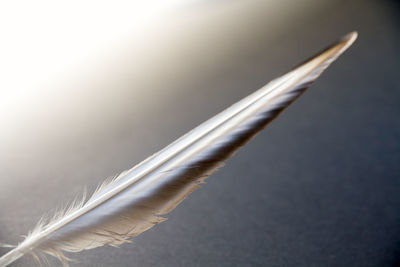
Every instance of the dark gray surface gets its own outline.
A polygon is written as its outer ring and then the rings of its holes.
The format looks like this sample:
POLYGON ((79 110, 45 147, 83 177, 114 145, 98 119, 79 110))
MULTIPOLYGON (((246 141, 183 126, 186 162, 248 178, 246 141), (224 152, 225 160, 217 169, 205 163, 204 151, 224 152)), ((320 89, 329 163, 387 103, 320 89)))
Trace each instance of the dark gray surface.
MULTIPOLYGON (((138 79, 132 69, 124 67, 124 82, 103 84, 65 93, 64 103, 59 105, 60 95, 49 93, 46 107, 32 106, 11 124, 2 121, 0 175, 0 241, 12 243, 19 242, 19 235, 27 233, 43 213, 60 206, 78 194, 85 184, 91 189, 108 176, 128 168, 169 143, 195 126, 313 54, 341 35, 353 30, 359 31, 359 39, 308 91, 258 137, 245 147, 201 188, 195 192, 168 216, 168 221, 157 226, 118 249, 106 247, 74 255, 78 262, 73 266, 398 266, 400 261, 400 80, 398 76, 400 65, 399 5, 394 1, 359 1, 300 1, 280 7, 278 14, 272 14, 266 2, 249 1, 245 9, 239 9, 214 19, 207 16, 216 4, 212 2, 190 14, 192 22, 185 24, 185 18, 176 18, 175 26, 157 31, 168 40, 160 38, 159 51, 151 55, 152 66, 146 66, 138 79), (41 107, 45 112, 34 112, 41 107)), ((24 258, 12 266, 30 266, 33 262, 24 258)), ((230 1, 218 3, 218 10, 226 9, 230 1)), ((0 254, 8 250, 0 248, 0 254)))

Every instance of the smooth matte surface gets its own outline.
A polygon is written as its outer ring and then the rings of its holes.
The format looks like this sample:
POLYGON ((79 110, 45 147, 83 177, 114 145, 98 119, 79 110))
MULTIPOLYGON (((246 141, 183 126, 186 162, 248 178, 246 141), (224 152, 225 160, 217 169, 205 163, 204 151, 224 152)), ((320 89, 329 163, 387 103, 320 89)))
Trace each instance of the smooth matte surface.
MULTIPOLYGON (((216 4, 211 1, 204 7, 199 8, 190 20, 178 17, 173 27, 157 31, 174 36, 159 42, 160 52, 151 55, 152 66, 147 66, 139 78, 128 67, 135 57, 127 53, 123 74, 106 83, 64 92, 65 96, 49 91, 47 107, 33 106, 9 124, 7 120, 12 114, 1 114, 2 130, 0 144, 0 242, 17 243, 20 235, 27 233, 44 213, 62 205, 80 193, 85 185, 92 189, 105 178, 128 168, 160 149, 200 123, 310 56, 343 34, 357 29, 360 38, 339 60, 332 65, 308 91, 252 142, 245 147, 223 168, 207 180, 207 184, 195 192, 168 216, 168 221, 157 226, 118 249, 107 247, 72 255, 79 261, 72 266, 398 266, 400 261, 400 141, 399 18, 400 5, 393 1, 331 1, 325 4, 308 0, 294 6, 285 2, 273 17, 265 1, 251 1, 236 10, 225 1, 218 4, 218 10, 231 9, 223 14, 209 15, 216 4), (41 107, 45 112, 34 112, 41 107), (56 101, 65 98, 61 105, 56 101)), ((31 266, 32 261, 28 257, 11 266, 31 266)), ((1 255, 8 249, 0 249, 1 255)))

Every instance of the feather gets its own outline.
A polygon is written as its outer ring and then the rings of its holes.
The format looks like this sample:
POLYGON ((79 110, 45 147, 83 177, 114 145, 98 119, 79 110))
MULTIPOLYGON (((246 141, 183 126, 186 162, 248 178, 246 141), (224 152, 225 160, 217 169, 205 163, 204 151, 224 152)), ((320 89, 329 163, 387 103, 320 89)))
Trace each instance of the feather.
POLYGON ((26 254, 32 255, 37 262, 45 261, 46 254, 56 257, 67 267, 70 260, 63 252, 78 252, 106 245, 119 246, 166 219, 163 215, 167 214, 200 185, 208 176, 221 167, 224 161, 233 155, 236 150, 247 142, 270 122, 284 109, 305 91, 308 86, 342 53, 355 41, 358 33, 352 32, 342 38, 331 46, 293 70, 269 83, 265 86, 194 129, 162 150, 131 169, 124 172, 99 186, 89 199, 84 196, 81 200, 77 200, 66 209, 57 213, 49 220, 42 219, 21 243, 12 250, 0 258, 0 266, 6 266, 26 254))

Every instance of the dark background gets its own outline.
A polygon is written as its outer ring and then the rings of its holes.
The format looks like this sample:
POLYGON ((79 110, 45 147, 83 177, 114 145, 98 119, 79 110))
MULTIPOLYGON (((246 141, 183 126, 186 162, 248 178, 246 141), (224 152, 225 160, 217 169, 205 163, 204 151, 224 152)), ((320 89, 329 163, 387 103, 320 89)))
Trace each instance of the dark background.
MULTIPOLYGON (((222 169, 207 180, 207 184, 195 192, 170 214, 167 221, 146 232, 119 248, 104 247, 73 255, 79 261, 72 266, 400 266, 400 56, 400 5, 395 1, 284 1, 280 4, 275 1, 193 1, 171 14, 168 25, 158 24, 149 35, 144 34, 139 38, 144 45, 151 39, 153 47, 136 48, 117 52, 123 63, 118 63, 119 69, 104 60, 104 73, 92 75, 93 83, 76 85, 73 90, 61 90, 68 85, 51 85, 52 89, 45 94, 46 104, 33 102, 18 116, 10 111, 1 113, 0 156, 0 241, 16 244, 31 229, 42 214, 62 205, 80 194, 85 185, 91 190, 105 178, 128 168, 160 149, 200 123, 299 63, 347 32, 358 30, 359 37, 355 44, 325 72, 306 94, 297 101, 255 139, 245 147, 222 169), (139 62, 136 55, 146 55, 139 62)), ((24 258, 11 266, 32 266, 32 260, 24 258)), ((1 255, 8 249, 0 249, 1 255)))

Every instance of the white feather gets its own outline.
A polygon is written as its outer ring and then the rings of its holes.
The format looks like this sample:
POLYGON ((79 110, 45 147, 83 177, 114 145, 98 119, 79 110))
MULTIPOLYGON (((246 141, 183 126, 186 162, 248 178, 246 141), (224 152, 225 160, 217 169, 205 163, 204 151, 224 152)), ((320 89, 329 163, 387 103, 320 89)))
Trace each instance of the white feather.
POLYGON ((122 173, 110 181, 104 182, 88 200, 74 201, 70 207, 58 213, 51 220, 41 220, 25 240, 8 253, 0 258, 0 266, 6 266, 26 254, 32 255, 39 263, 43 258, 43 253, 55 256, 67 267, 69 260, 62 251, 77 252, 105 245, 118 246, 166 219, 161 216, 168 213, 192 192, 212 173, 241 146, 247 142, 262 129, 293 101, 342 53, 354 42, 358 34, 354 32, 347 35, 315 57, 286 74, 272 81, 265 86, 199 126, 173 143, 128 171, 122 173))

